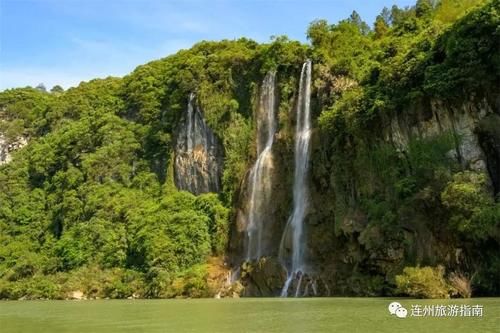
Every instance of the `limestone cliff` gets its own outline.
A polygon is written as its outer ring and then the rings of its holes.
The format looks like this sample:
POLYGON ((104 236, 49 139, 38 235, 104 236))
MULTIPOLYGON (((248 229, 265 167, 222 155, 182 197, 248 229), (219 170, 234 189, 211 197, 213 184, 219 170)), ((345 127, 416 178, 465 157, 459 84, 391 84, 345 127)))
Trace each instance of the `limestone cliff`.
POLYGON ((11 153, 25 146, 28 142, 27 138, 20 136, 13 140, 10 140, 0 133, 0 165, 7 163, 11 161, 11 153))
POLYGON ((179 125, 176 136, 174 171, 174 176, 175 184, 178 189, 188 191, 194 194, 199 194, 209 192, 219 192, 221 188, 221 180, 223 160, 223 152, 221 144, 219 140, 203 119, 203 115, 196 101, 195 94, 190 94, 187 109, 182 118, 179 125))
MULTIPOLYGON (((447 230, 436 225, 441 217, 432 215, 433 207, 415 207, 418 213, 394 211, 397 226, 396 231, 387 232, 381 226, 371 224, 372 219, 357 201, 359 181, 354 178, 347 189, 339 188, 333 180, 336 174, 345 172, 332 162, 326 162, 325 151, 327 144, 315 131, 312 144, 314 152, 311 163, 313 171, 311 182, 311 205, 306 216, 306 254, 314 271, 307 277, 309 287, 306 295, 383 295, 388 292, 391 279, 406 265, 431 264, 445 264, 447 268, 474 271, 474 259, 478 254, 454 235, 449 235, 447 230), (341 202, 352 202, 345 208, 341 202), (332 174, 324 171, 325 165, 332 174)), ((459 103, 432 100, 428 104, 403 110, 380 122, 380 140, 389 143, 404 157, 411 141, 448 135, 452 136, 453 148, 445 154, 456 161, 461 170, 470 170, 487 175, 491 196, 498 193, 500 173, 500 98, 471 98, 459 103)), ((244 287, 242 296, 279 296, 279 286, 284 283, 285 274, 278 262, 275 244, 266 257, 256 261, 246 262, 240 267, 241 281, 244 287)), ((284 221, 283 210, 289 210, 289 197, 279 194, 290 190, 289 178, 293 169, 290 163, 290 149, 278 132, 275 153, 275 167, 280 170, 280 174, 276 174, 272 189, 277 202, 276 209, 268 212, 270 220, 284 221)), ((272 233, 280 233, 283 229, 283 223, 275 223, 272 233)), ((432 205, 429 199, 423 198, 424 205, 432 205)), ((387 168, 395 168, 391 163, 387 168)), ((240 220, 237 226, 245 223, 240 220)))
POLYGON ((498 129, 500 110, 500 97, 494 104, 484 98, 479 100, 471 99, 457 105, 451 105, 441 100, 432 100, 427 107, 416 108, 399 113, 392 118, 385 132, 386 139, 392 142, 398 150, 404 152, 410 140, 414 138, 429 138, 448 133, 453 135, 455 142, 455 149, 449 152, 463 168, 488 174, 497 193, 498 192, 500 171, 498 163, 500 139, 498 135, 498 129))
MULTIPOLYGON (((383 205, 383 215, 391 217, 391 226, 373 222, 375 213, 366 211, 366 202, 375 203, 380 199, 363 193, 366 179, 348 178, 357 174, 356 165, 350 165, 348 172, 331 162, 328 171, 322 171, 324 160, 320 161, 325 151, 320 147, 325 144, 316 137, 313 165, 315 175, 313 179, 313 206, 310 210, 308 221, 308 243, 309 255, 318 271, 319 280, 324 281, 333 294, 362 295, 381 295, 389 290, 392 277, 400 272, 404 266, 425 264, 430 265, 444 264, 449 270, 463 270, 472 274, 480 269, 478 257, 485 255, 477 252, 474 244, 453 233, 447 226, 447 217, 443 215, 443 209, 430 188, 426 188, 417 194, 412 203, 396 204, 393 211, 383 205), (340 175, 347 178, 342 189, 334 179, 340 175), (330 179, 324 179, 330 170, 330 179)), ((459 103, 432 99, 428 104, 410 107, 382 120, 380 124, 373 124, 380 127, 380 139, 392 145, 404 160, 411 141, 436 138, 442 135, 452 135, 453 148, 445 154, 457 163, 456 172, 469 170, 486 175, 491 199, 498 195, 500 172, 500 97, 468 98, 459 103)), ((383 168, 395 168, 398 162, 387 160, 383 168)), ((387 191, 381 184, 375 184, 375 193, 387 191)), ((352 150, 358 149, 356 144, 350 143, 352 150)), ((358 164, 357 168, 366 167, 358 164)))

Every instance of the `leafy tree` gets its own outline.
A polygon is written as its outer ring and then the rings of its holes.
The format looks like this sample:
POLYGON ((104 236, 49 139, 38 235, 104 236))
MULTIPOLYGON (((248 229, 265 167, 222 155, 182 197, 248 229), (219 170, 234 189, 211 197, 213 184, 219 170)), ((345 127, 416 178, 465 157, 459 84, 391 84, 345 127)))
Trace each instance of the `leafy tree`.
POLYGON ((36 89, 42 92, 47 92, 47 90, 44 84, 42 83, 41 83, 37 85, 35 89, 36 89))
POLYGON ((58 93, 63 93, 64 91, 64 90, 60 85, 57 85, 53 86, 51 90, 50 89, 51 93, 60 94, 58 93))
POLYGON ((387 32, 388 32, 389 28, 387 23, 381 15, 376 16, 376 20, 374 26, 375 37, 378 39, 382 38, 387 32))
POLYGON ((361 33, 365 35, 369 33, 370 31, 370 29, 367 23, 362 20, 359 14, 355 11, 354 10, 350 16, 348 21, 352 23, 358 27, 361 33))
POLYGON ((406 267, 403 271, 403 275, 396 275, 396 283, 400 292, 413 297, 422 298, 449 298, 452 291, 452 288, 444 278, 444 267, 406 267))
POLYGON ((431 0, 417 0, 415 8, 416 8, 416 16, 419 18, 427 18, 431 15, 433 8, 433 4, 432 6, 431 0))
POLYGON ((490 236, 494 236, 494 231, 500 222, 498 218, 500 215, 500 204, 494 202, 494 200, 488 192, 486 186, 486 179, 484 174, 478 174, 468 171, 454 174, 453 180, 449 183, 441 194, 441 198, 444 204, 450 211, 450 224, 465 236, 475 239, 485 239, 490 236))

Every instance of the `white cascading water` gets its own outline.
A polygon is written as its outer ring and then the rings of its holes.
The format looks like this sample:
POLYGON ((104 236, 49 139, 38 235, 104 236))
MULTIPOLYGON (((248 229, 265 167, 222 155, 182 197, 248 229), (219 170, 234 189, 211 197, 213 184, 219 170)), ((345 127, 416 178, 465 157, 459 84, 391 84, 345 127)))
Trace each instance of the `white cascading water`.
POLYGON ((275 105, 275 72, 269 72, 264 78, 261 90, 259 105, 259 111, 257 115, 257 151, 258 157, 249 174, 249 183, 250 197, 246 230, 247 235, 246 256, 247 260, 260 258, 263 254, 263 239, 264 220, 265 218, 263 205, 267 202, 268 196, 270 192, 272 160, 272 147, 276 130, 275 105))
POLYGON ((195 122, 193 118, 194 118, 194 105, 193 107, 195 95, 194 93, 190 93, 189 97, 187 113, 187 124, 186 135, 187 147, 187 151, 190 152, 193 150, 193 145, 194 147, 193 141, 194 141, 192 133, 193 133, 193 129, 195 122))
POLYGON ((176 187, 181 190, 188 191, 196 195, 209 192, 218 192, 220 189, 220 182, 222 159, 223 157, 219 140, 204 120, 202 112, 197 102, 197 98, 194 92, 189 95, 186 113, 176 136, 174 171, 174 179, 176 187))
POLYGON ((307 179, 309 159, 309 149, 311 133, 310 114, 311 78, 312 63, 309 59, 303 65, 300 78, 299 92, 296 110, 295 153, 295 164, 293 194, 293 212, 288 221, 284 231, 280 247, 280 255, 283 262, 289 262, 287 269, 287 279, 281 293, 281 297, 287 297, 289 289, 293 280, 298 279, 295 292, 295 296, 299 296, 300 288, 305 271, 304 254, 304 245, 303 224, 308 204, 308 192, 307 179), (285 257, 285 245, 286 241, 291 235, 291 261, 285 257))

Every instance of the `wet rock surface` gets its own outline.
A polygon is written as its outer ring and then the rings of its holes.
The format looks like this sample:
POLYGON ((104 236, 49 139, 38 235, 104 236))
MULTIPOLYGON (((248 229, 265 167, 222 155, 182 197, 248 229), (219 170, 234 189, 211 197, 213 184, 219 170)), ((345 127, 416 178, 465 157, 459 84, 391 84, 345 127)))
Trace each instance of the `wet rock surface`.
POLYGON ((197 104, 195 95, 191 94, 189 98, 187 109, 181 121, 177 132, 176 139, 174 169, 174 178, 175 184, 178 189, 188 191, 196 195, 209 192, 219 192, 221 189, 221 180, 223 165, 223 150, 220 141, 208 126, 203 118, 202 112, 197 104))
POLYGON ((241 265, 240 272, 240 281, 244 288, 242 292, 242 296, 253 296, 270 297, 279 296, 284 283, 286 279, 286 273, 281 264, 277 259, 269 257, 263 257, 258 260, 245 262, 241 265))

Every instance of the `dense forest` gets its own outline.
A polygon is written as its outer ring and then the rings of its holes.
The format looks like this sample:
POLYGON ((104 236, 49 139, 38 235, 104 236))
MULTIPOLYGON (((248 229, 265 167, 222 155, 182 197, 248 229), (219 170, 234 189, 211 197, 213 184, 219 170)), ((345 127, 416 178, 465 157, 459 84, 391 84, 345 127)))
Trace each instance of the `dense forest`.
POLYGON ((269 244, 278 243, 292 206, 294 112, 302 64, 309 58, 312 62, 312 93, 311 108, 313 123, 309 180, 311 204, 305 219, 307 252, 321 295, 448 297, 463 296, 500 295, 500 0, 418 0, 413 7, 383 9, 371 27, 356 13, 334 25, 321 19, 311 23, 307 31, 308 45, 279 36, 261 44, 248 39, 199 42, 191 48, 141 66, 123 78, 96 79, 67 90, 55 85, 49 92, 43 86, 9 89, 0 93, 0 299, 70 298, 79 290, 86 298, 171 297, 211 297, 216 295, 278 296, 284 275, 271 244, 268 255, 248 263, 241 256, 241 221, 249 168, 256 159, 256 114, 262 82, 268 72, 275 72, 278 128, 274 146, 273 206, 268 215, 272 224, 269 244), (206 189, 191 190, 182 180, 193 176, 181 167, 191 158, 207 157, 180 155, 180 136, 188 108, 193 109, 215 148, 209 157, 216 181, 206 189), (236 267, 240 275, 228 279, 236 267))

